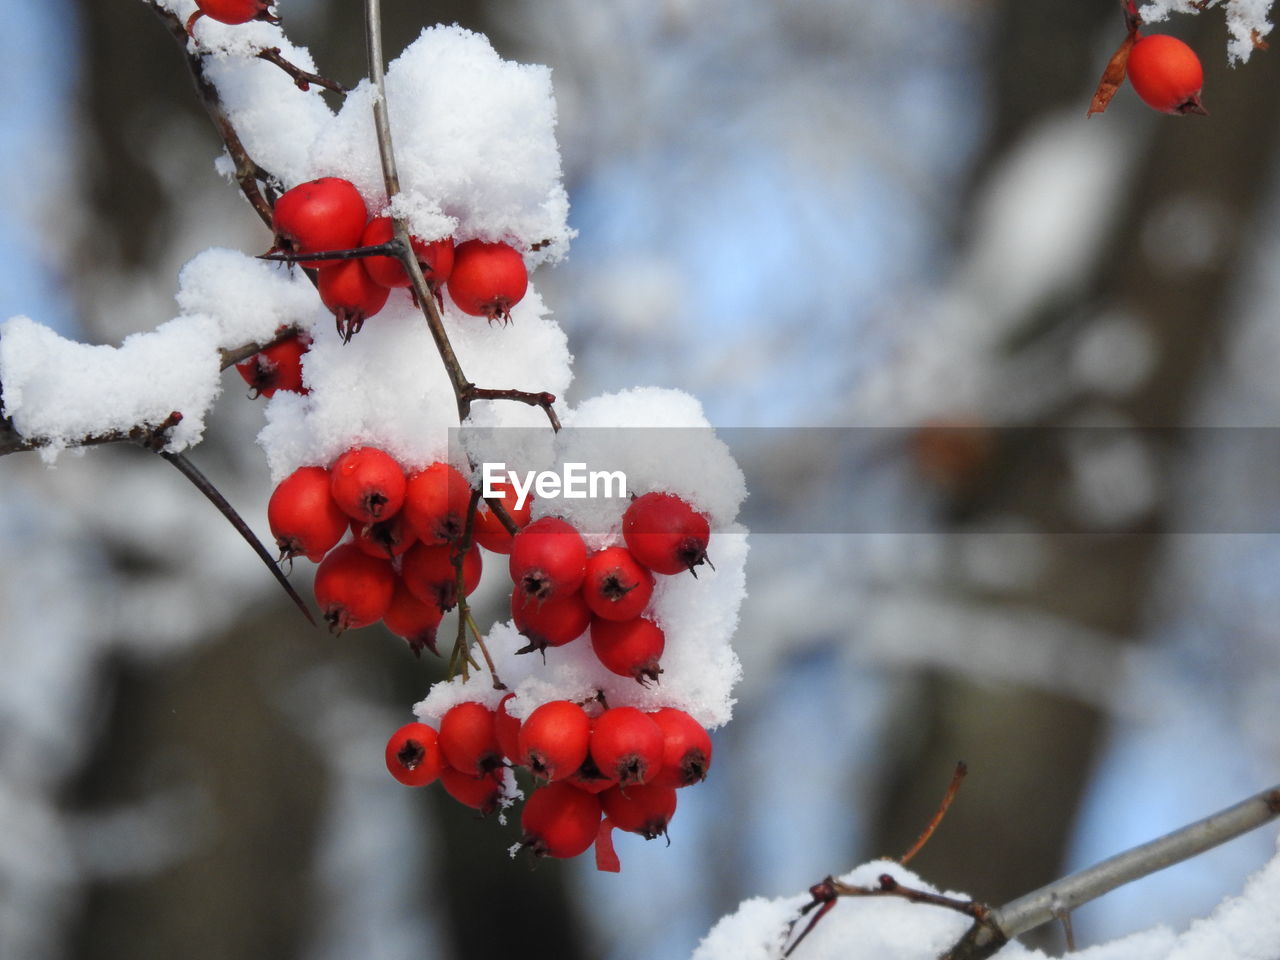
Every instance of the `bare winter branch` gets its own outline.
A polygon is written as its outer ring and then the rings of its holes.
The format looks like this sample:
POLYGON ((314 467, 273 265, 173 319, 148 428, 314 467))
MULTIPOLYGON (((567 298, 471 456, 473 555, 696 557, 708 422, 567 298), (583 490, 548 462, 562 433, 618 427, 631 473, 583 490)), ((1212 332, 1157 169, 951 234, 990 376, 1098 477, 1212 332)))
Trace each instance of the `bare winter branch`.
POLYGON ((987 920, 979 920, 954 947, 941 960, 979 960, 993 955, 1012 938, 1054 919, 1120 886, 1195 856, 1280 817, 1280 789, 1278 785, 1201 820, 1057 881, 993 910, 987 920))

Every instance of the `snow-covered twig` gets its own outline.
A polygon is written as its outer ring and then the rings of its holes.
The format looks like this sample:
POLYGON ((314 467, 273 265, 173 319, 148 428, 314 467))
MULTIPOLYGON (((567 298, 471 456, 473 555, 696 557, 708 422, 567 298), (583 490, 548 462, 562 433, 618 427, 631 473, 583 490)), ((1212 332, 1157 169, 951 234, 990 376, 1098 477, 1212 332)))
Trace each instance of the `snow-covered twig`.
POLYGON ((249 155, 231 121, 216 88, 205 75, 201 56, 191 50, 185 26, 179 17, 152 0, 144 0, 165 25, 184 52, 200 100, 218 131, 234 164, 235 178, 243 194, 269 229, 272 225, 272 206, 274 199, 264 192, 261 184, 268 182, 268 176, 249 155))
POLYGON ((961 940, 944 955, 942 960, 982 960, 993 955, 1014 937, 1052 920, 1120 886, 1195 856, 1280 817, 1280 789, 1278 785, 1192 824, 1110 858, 1019 898, 977 920, 961 940))
MULTIPOLYGON (((460 422, 469 418, 471 404, 475 399, 508 400, 542 408, 554 430, 560 430, 560 423, 554 409, 555 396, 547 392, 530 392, 512 389, 481 389, 466 378, 449 339, 433 292, 428 286, 411 248, 407 224, 402 217, 393 217, 395 237, 400 246, 397 255, 407 274, 449 378, 456 398, 460 422)), ((378 92, 373 107, 376 134, 387 195, 391 199, 401 191, 387 110, 381 31, 381 0, 365 0, 367 52, 371 81, 378 92)))

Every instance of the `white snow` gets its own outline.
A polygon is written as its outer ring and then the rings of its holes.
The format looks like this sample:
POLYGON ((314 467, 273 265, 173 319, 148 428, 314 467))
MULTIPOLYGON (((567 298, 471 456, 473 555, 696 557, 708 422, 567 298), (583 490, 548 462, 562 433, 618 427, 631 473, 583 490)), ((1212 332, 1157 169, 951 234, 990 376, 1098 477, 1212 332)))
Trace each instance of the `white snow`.
MULTIPOLYGON (((1240 895, 1226 898, 1208 917, 1196 921, 1181 934, 1161 926, 1102 944, 1084 947, 1071 956, 1091 960, 1274 960, 1280 933, 1280 854, 1247 880, 1240 895)), ((957 942, 971 924, 966 916, 944 907, 912 903, 897 896, 842 897, 791 955, 794 960, 932 960, 957 942)), ((778 960, 786 946, 802 932, 812 914, 797 922, 791 937, 786 936, 788 926, 810 900, 809 894, 772 899, 754 898, 741 903, 736 911, 717 922, 694 951, 691 960, 778 960)), ((877 888, 879 875, 889 873, 901 885, 930 892, 939 891, 895 861, 878 860, 863 865, 838 879, 865 888, 877 888)), ((1000 958, 1045 958, 1043 952, 1027 948, 1014 940, 996 955, 1000 958)), ((967 900, 966 894, 946 893, 954 899, 967 900)))
MULTIPOLYGON (((1269 35, 1274 25, 1268 19, 1273 0, 1212 0, 1204 9, 1222 7, 1229 34, 1227 49, 1229 59, 1233 62, 1246 62, 1255 48, 1255 36, 1259 41, 1269 35)), ((1140 6, 1139 12, 1145 24, 1164 21, 1176 13, 1198 14, 1202 9, 1190 0, 1150 0, 1140 6)))

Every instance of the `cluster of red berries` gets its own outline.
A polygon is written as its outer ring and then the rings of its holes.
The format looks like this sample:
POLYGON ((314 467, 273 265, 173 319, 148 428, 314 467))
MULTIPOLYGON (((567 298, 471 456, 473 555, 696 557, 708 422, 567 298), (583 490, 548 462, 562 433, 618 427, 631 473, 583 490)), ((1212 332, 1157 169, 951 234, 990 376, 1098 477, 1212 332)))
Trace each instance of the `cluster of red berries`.
MULTIPOLYGON (((389 453, 366 445, 347 450, 328 467, 304 465, 278 484, 268 503, 268 521, 283 560, 303 556, 318 563, 314 586, 316 600, 326 621, 335 632, 382 622, 394 633, 406 640, 417 655, 424 647, 436 651, 436 631, 444 613, 457 604, 456 549, 463 537, 472 492, 465 478, 451 466, 441 461, 409 473, 389 453)), ((468 595, 479 582, 482 569, 480 546, 495 552, 509 552, 512 538, 493 513, 480 504, 473 523, 473 543, 462 558, 463 588, 468 595)), ((518 527, 528 522, 529 506, 517 511, 512 503, 508 512, 518 527)))
POLYGON ((445 712, 438 731, 423 723, 408 723, 394 733, 386 745, 386 764, 393 777, 409 786, 423 786, 439 779, 452 798, 485 814, 509 803, 507 765, 526 768, 546 784, 533 791, 521 812, 522 845, 538 856, 575 857, 596 844, 597 868, 615 872, 620 868, 612 842, 612 829, 636 833, 650 840, 665 833, 677 806, 676 790, 704 780, 711 761, 712 746, 708 732, 687 713, 670 707, 647 713, 628 706, 605 708, 593 700, 593 712, 565 699, 540 704, 522 723, 506 711, 513 694, 507 694, 493 711, 480 702, 465 701, 445 712))
POLYGON ((1158 111, 1174 114, 1205 113, 1200 98, 1203 81, 1203 68, 1195 52, 1184 42, 1170 35, 1152 34, 1138 38, 1130 50, 1126 64, 1127 75, 1135 91, 1147 105, 1158 111))
MULTIPOLYGON (((386 752, 387 767, 399 781, 416 786, 441 778, 447 793, 485 813, 507 801, 505 765, 525 767, 544 784, 533 791, 522 812, 523 845, 539 856, 574 857, 595 844, 599 869, 619 870, 611 839, 614 827, 651 838, 664 834, 676 807, 676 789, 702 781, 710 762, 711 746, 707 731, 684 711, 669 706, 647 714, 632 706, 604 707, 601 698, 584 705, 557 699, 536 706, 522 724, 508 713, 509 693, 492 712, 479 702, 462 702, 444 713, 438 733, 420 722, 404 726, 391 737, 386 752)), ((654 492, 635 499, 623 515, 622 531, 625 544, 590 553, 579 531, 563 519, 546 516, 523 527, 509 542, 513 619, 527 643, 517 654, 569 644, 589 631, 594 655, 607 670, 645 685, 658 680, 666 636, 654 620, 643 616, 655 587, 655 575, 673 575, 705 563, 710 534, 708 519, 676 495, 654 492)))
POLYGON ((528 642, 519 652, 541 651, 570 643, 588 631, 595 656, 609 671, 645 684, 657 681, 666 635, 653 619, 643 616, 655 588, 655 574, 670 575, 692 570, 705 561, 710 532, 708 519, 684 500, 669 493, 650 492, 632 501, 623 516, 622 529, 625 544, 591 553, 575 527, 560 518, 544 517, 528 525, 513 541, 509 566, 513 586, 511 608, 514 624, 528 642))
MULTIPOLYGON (((302 256, 382 245, 394 238, 394 224, 388 215, 369 218, 362 196, 353 184, 342 178, 326 177, 300 184, 279 196, 273 211, 274 251, 302 256)), ((410 240, 412 251, 430 288, 437 293, 445 285, 457 307, 467 314, 509 321, 509 309, 524 296, 529 280, 521 253, 506 243, 474 239, 455 246, 452 236, 429 242, 414 238, 410 240)), ((334 313, 341 338, 348 341, 366 321, 384 307, 392 289, 409 287, 411 282, 401 262, 391 255, 309 260, 318 269, 317 286, 321 301, 334 313)))

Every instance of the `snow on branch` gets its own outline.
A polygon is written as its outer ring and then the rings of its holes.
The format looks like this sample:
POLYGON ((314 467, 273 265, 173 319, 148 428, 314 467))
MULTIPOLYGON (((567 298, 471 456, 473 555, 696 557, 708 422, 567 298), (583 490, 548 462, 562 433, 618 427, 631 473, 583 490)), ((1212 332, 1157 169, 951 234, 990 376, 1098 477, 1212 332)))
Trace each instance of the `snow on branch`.
MULTIPOLYGON (((758 898, 746 901, 708 931, 691 960, 851 960, 918 960, 927 956, 948 960, 978 960, 993 956, 1043 960, 1043 954, 1023 946, 1013 938, 1044 923, 1069 916, 1071 910, 1120 886, 1195 856, 1280 817, 1280 784, 1197 822, 1125 852, 994 909, 961 895, 937 890, 895 860, 876 860, 814 886, 808 895, 768 900, 758 898), (802 944, 795 935, 799 920, 816 908, 824 913, 823 922, 806 929, 802 944)), ((1247 881, 1241 895, 1226 899, 1210 916, 1179 935, 1164 927, 1144 931, 1089 949, 1090 960, 1273 960, 1280 939, 1280 859, 1279 855, 1247 881)))

